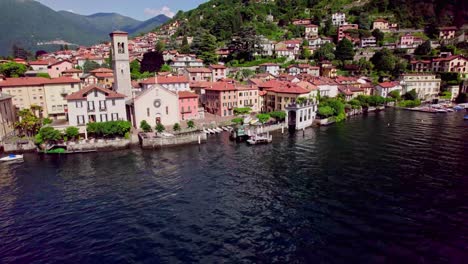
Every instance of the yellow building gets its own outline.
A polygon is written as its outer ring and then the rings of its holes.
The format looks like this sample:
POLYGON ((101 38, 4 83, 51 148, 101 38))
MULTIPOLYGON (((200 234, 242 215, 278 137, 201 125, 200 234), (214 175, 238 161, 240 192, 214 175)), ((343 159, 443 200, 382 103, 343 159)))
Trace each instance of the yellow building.
POLYGON ((39 77, 25 77, 23 78, 12 78, 0 79, 0 91, 13 97, 13 105, 19 109, 29 109, 34 105, 42 107, 42 116, 46 117, 50 115, 55 118, 65 117, 65 108, 62 106, 67 104, 62 93, 66 92, 65 96, 72 92, 80 89, 80 81, 69 77, 62 77, 50 79, 39 77), (61 104, 61 110, 58 109, 61 104))

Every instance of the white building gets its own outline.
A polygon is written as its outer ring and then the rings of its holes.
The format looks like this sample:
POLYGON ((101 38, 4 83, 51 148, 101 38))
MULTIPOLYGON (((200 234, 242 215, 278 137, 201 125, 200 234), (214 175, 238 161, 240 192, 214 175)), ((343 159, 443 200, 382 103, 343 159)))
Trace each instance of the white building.
POLYGON ((280 75, 279 74, 280 66, 278 64, 272 63, 264 63, 259 66, 259 70, 262 72, 265 72, 270 74, 274 76, 280 75))
POLYGON ((318 108, 317 103, 315 99, 312 98, 307 100, 301 104, 296 103, 298 102, 293 102, 289 104, 285 107, 286 113, 286 119, 288 123, 288 128, 295 130, 300 130, 310 126, 312 126, 314 120, 315 120, 317 108, 318 108))
POLYGON ((319 27, 317 25, 311 24, 305 26, 305 36, 306 38, 310 38, 317 37, 318 35, 318 31, 319 27))
POLYGON ((145 120, 153 129, 159 122, 165 126, 169 126, 179 122, 180 115, 179 114, 179 101, 178 94, 165 88, 157 84, 155 84, 150 86, 139 94, 133 99, 133 103, 131 107, 131 118, 134 127, 139 127, 142 120, 145 120))
POLYGON ((317 77, 309 81, 311 83, 316 86, 319 90, 320 96, 335 97, 339 94, 338 87, 338 83, 332 79, 331 78, 323 77, 317 77))
POLYGON ((177 56, 176 55, 171 65, 171 67, 175 70, 179 70, 180 68, 195 67, 203 67, 203 61, 199 59, 197 59, 196 55, 193 55, 181 54, 177 56))
POLYGON ((346 17, 345 13, 344 13, 339 12, 332 14, 332 24, 335 26, 345 25, 346 23, 346 17))
POLYGON ((216 81, 227 78, 227 68, 223 65, 215 64, 217 65, 210 65, 209 67, 212 72, 212 76, 211 80, 216 81))
POLYGON ((384 83, 379 83, 379 84, 375 86, 375 91, 374 89, 375 95, 376 95, 384 97, 388 97, 389 93, 393 91, 399 91, 401 95, 403 93, 403 89, 399 82, 382 82, 384 83))
POLYGON ((91 122, 101 122, 123 120, 127 120, 125 101, 125 95, 103 88, 96 86, 89 86, 72 94, 71 94, 66 97, 67 103, 69 124, 72 126, 83 126, 91 122))
POLYGON ((371 47, 375 47, 377 45, 376 38, 372 36, 368 37, 362 37, 360 43, 361 48, 371 47))
POLYGON ((403 94, 408 92, 414 89, 417 95, 419 99, 424 100, 431 100, 437 98, 440 91, 441 79, 437 78, 435 74, 414 73, 416 74, 403 74, 400 78, 400 83, 403 89, 402 92, 403 94))

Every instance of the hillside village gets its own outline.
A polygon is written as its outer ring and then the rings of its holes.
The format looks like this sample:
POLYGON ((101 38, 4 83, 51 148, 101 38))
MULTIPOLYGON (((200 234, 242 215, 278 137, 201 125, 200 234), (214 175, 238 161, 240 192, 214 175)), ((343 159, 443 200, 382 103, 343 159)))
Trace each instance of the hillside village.
MULTIPOLYGON (((268 114, 267 122, 294 108, 300 114, 296 128, 312 125, 313 119, 331 118, 335 121, 341 121, 352 112, 379 106, 415 107, 423 104, 444 101, 466 102, 468 91, 468 68, 466 27, 435 27, 428 33, 427 29, 405 29, 385 18, 377 18, 371 22, 371 29, 361 29, 358 24, 350 23, 343 11, 329 14, 328 21, 332 24, 316 23, 310 18, 294 19, 284 26, 285 39, 273 40, 246 29, 244 36, 233 36, 230 43, 218 43, 208 31, 192 36, 180 34, 185 22, 174 19, 156 30, 131 39, 126 32, 116 31, 110 34, 111 42, 71 50, 66 47, 56 52, 39 54, 35 59, 18 57, 2 60, 0 81, 1 139, 30 130, 37 134, 41 125, 33 128, 26 127, 20 121, 32 115, 58 129, 76 127, 85 135, 87 124, 114 121, 129 121, 134 130, 179 130, 181 124, 194 123, 200 126, 219 120, 239 122, 234 116, 241 114, 268 114), (323 34, 325 26, 328 33, 331 29, 334 34, 323 34)), ((271 14, 267 21, 279 23, 271 14)))

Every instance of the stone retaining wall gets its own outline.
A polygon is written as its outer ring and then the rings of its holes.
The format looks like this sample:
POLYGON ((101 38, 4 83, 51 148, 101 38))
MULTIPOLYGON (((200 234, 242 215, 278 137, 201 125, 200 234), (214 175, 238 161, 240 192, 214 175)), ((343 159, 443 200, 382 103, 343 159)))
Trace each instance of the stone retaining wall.
POLYGON ((179 145, 194 144, 203 143, 207 142, 207 135, 202 132, 195 132, 191 133, 179 134, 172 137, 155 137, 153 133, 149 133, 146 135, 153 135, 147 138, 140 137, 140 143, 142 148, 147 149, 151 149, 167 147, 175 146, 179 145))
POLYGON ((76 151, 76 152, 96 150, 103 151, 107 151, 125 149, 129 148, 131 145, 131 140, 127 139, 121 139, 107 140, 100 139, 96 140, 75 142, 67 142, 66 146, 68 151, 76 151))
POLYGON ((33 141, 25 141, 27 142, 15 143, 4 143, 3 146, 3 151, 6 153, 16 153, 21 154, 19 153, 35 152, 37 148, 33 141))

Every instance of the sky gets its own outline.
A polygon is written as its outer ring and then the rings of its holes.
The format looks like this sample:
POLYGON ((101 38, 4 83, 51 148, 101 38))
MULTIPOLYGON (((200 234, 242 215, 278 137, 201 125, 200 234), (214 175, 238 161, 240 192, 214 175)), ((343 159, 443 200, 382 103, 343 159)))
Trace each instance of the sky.
POLYGON ((88 15, 96 13, 109 13, 113 12, 128 16, 141 21, 151 18, 160 14, 164 14, 170 17, 176 14, 178 10, 186 11, 195 8, 200 4, 205 2, 208 0, 36 0, 39 2, 57 11, 64 10, 84 15, 88 15))

